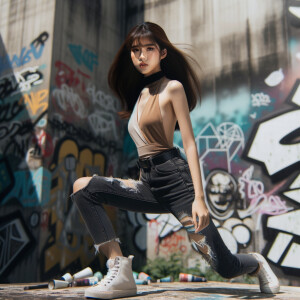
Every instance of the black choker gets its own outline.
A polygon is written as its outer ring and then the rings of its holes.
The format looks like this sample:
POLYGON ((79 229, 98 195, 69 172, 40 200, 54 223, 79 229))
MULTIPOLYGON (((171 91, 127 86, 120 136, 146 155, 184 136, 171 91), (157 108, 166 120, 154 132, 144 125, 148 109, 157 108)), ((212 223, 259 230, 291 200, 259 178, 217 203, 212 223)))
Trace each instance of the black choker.
POLYGON ((139 82, 135 89, 131 95, 131 100, 132 98, 134 102, 134 104, 144 87, 164 77, 165 75, 162 70, 146 77, 142 77, 139 82))
POLYGON ((142 82, 142 86, 144 87, 160 79, 165 76, 163 72, 164 71, 159 71, 155 73, 150 75, 151 76, 143 77, 142 82))

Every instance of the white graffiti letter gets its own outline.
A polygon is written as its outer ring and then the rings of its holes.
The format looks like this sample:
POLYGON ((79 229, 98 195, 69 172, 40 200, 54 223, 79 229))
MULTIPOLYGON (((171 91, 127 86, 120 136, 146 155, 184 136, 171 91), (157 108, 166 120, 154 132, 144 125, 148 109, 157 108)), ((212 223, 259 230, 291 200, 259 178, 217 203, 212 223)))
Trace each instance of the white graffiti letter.
POLYGON ((300 127, 300 110, 289 112, 264 122, 260 124, 257 131, 248 153, 248 157, 255 159, 264 163, 269 174, 269 175, 273 175, 282 170, 300 161, 300 143, 288 145, 284 145, 280 144, 280 140, 292 132, 300 127))

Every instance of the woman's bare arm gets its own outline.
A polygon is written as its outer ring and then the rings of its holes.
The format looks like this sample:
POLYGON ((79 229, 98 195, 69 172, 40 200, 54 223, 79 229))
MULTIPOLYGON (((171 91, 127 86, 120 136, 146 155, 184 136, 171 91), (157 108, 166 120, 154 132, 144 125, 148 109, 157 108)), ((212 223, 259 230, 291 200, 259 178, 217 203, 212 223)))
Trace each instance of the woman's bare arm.
POLYGON ((195 198, 193 206, 193 216, 195 227, 197 232, 208 225, 209 221, 208 217, 209 215, 204 199, 204 195, 201 176, 198 154, 192 127, 189 111, 186 95, 183 87, 181 83, 175 80, 171 80, 168 85, 168 93, 180 128, 183 144, 190 170, 194 187, 195 194, 195 198), (200 219, 197 223, 197 216, 200 219))

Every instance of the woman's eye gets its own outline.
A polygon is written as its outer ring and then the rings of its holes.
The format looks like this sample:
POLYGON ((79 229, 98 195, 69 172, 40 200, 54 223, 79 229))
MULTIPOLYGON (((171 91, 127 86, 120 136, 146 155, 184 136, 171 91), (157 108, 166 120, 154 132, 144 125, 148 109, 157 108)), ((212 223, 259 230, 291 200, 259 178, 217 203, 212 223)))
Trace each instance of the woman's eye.
POLYGON ((148 47, 147 50, 149 51, 153 51, 154 49, 154 47, 148 47))
POLYGON ((137 48, 133 48, 132 51, 133 52, 135 53, 139 51, 139 49, 137 48))

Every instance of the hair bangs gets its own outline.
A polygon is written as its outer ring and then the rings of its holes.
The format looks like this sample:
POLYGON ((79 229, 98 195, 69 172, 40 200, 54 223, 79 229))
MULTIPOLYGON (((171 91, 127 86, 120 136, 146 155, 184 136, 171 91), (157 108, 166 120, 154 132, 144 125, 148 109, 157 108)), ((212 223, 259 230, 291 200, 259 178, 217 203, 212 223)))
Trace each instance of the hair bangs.
POLYGON ((157 44, 157 43, 152 32, 144 27, 140 28, 139 28, 134 32, 132 34, 128 40, 127 45, 128 50, 129 50, 134 46, 142 46, 141 39, 148 39, 154 43, 157 44))

